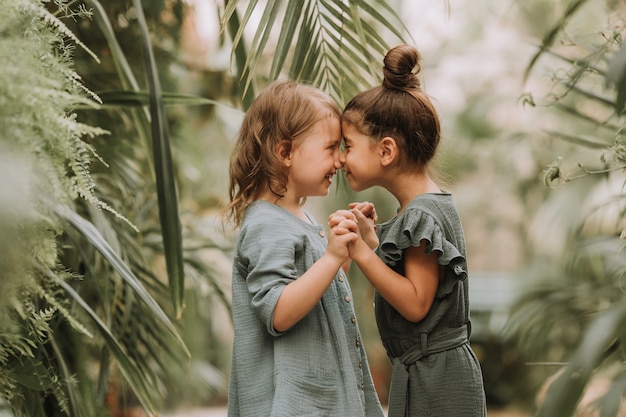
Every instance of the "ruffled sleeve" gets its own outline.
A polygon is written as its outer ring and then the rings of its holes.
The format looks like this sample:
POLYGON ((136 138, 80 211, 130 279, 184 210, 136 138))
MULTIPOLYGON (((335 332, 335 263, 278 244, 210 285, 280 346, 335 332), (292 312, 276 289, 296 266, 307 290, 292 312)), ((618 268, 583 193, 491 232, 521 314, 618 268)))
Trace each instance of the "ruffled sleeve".
POLYGON ((448 236, 440 224, 433 215, 417 208, 409 208, 398 217, 390 222, 379 225, 380 235, 380 244, 377 250, 378 256, 388 265, 392 267, 403 260, 403 251, 409 247, 418 247, 424 239, 427 243, 426 253, 439 252, 438 264, 446 267, 446 274, 443 284, 439 288, 437 296, 441 297, 451 291, 456 282, 467 278, 467 263, 464 255, 453 242, 455 236, 448 236))

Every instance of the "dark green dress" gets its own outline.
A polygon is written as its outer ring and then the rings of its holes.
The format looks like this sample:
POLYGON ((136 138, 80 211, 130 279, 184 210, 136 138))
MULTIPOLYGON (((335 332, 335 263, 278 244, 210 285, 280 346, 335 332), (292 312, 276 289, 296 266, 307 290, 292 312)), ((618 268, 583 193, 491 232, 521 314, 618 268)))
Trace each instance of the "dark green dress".
POLYGON ((376 319, 382 342, 393 365, 393 371, 389 399, 389 417, 422 416, 445 417, 486 416, 486 402, 480 365, 469 344, 470 326, 468 291, 468 273, 463 229, 452 196, 448 194, 423 194, 418 196, 396 217, 378 226, 380 244, 376 251, 378 256, 395 271, 404 276, 404 250, 409 247, 417 247, 424 238, 428 243, 427 252, 440 252, 439 263, 443 268, 443 277, 440 281, 432 308, 421 322, 413 323, 405 319, 379 294, 375 294, 375 309, 376 319))

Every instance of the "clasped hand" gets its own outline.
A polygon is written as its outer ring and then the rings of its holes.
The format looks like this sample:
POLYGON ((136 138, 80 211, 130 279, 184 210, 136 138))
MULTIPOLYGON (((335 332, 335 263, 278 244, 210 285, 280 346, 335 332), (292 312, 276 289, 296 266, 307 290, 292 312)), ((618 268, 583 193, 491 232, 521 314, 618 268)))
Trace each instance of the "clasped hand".
POLYGON ((348 250, 354 247, 356 240, 361 239, 371 249, 375 249, 379 243, 376 231, 377 214, 374 205, 369 202, 363 202, 359 203, 353 203, 349 204, 349 210, 338 210, 330 215, 328 219, 328 224, 332 234, 345 234, 351 232, 357 233, 357 238, 350 239, 348 245, 348 250))

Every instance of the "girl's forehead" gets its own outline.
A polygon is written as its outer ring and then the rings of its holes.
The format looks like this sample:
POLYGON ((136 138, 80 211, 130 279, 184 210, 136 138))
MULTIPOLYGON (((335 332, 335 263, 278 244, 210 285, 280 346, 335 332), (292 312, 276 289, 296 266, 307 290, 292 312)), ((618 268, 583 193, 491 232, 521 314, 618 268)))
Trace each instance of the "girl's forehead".
POLYGON ((337 117, 324 117, 313 124, 308 131, 301 137, 302 141, 314 140, 328 142, 341 141, 341 128, 339 120, 337 117))
POLYGON ((344 139, 348 140, 352 139, 352 135, 353 137, 358 131, 354 125, 352 123, 343 121, 341 125, 342 130, 342 134, 344 138, 344 139))

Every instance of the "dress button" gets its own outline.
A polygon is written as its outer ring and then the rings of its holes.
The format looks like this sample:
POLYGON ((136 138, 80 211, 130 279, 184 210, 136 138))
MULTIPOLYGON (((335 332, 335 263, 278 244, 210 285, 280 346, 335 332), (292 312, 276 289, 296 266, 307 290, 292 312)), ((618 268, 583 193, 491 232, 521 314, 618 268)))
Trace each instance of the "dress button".
POLYGON ((319 234, 321 237, 325 237, 325 232, 322 230, 320 230, 319 234))
POLYGON ((362 368, 363 365, 361 361, 360 361, 358 365, 359 368, 362 368))
POLYGON ((343 275, 340 275, 338 279, 341 283, 342 282, 344 281, 343 275))
POLYGON ((351 321, 354 325, 356 322, 356 317, 354 316, 351 317, 351 321))
POLYGON ((356 347, 359 347, 360 346, 360 342, 361 341, 357 340, 355 342, 356 347))
POLYGON ((346 295, 344 298, 344 299, 346 302, 350 302, 351 299, 349 295, 346 295))
POLYGON ((364 390, 364 385, 365 384, 361 383, 361 390, 364 390))

